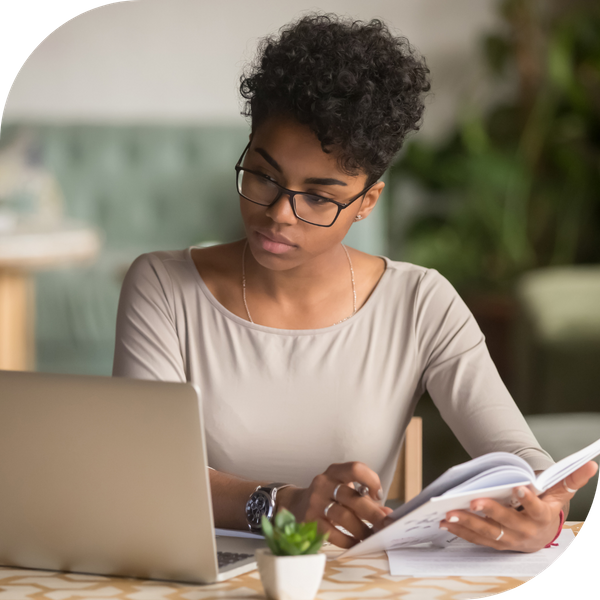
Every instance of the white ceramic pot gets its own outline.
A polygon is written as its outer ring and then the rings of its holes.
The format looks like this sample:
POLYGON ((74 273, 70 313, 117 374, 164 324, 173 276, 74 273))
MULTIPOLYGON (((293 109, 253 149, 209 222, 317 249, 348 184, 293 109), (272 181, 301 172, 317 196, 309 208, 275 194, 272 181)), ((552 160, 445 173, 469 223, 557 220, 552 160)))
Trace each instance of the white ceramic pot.
POLYGON ((265 592, 268 598, 272 600, 313 600, 316 595, 323 576, 326 559, 326 555, 322 553, 294 556, 274 556, 269 549, 263 548, 256 551, 257 565, 265 592))

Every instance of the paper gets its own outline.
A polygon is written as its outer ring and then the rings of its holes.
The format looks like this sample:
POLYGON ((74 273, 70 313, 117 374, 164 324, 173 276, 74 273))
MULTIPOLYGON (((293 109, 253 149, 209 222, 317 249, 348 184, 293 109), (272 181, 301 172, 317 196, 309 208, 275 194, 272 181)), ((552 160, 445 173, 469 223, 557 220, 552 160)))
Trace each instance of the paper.
POLYGON ((260 539, 264 539, 264 536, 247 531, 216 528, 215 529, 215 537, 234 537, 241 538, 260 539))
POLYGON ((387 552, 390 566, 391 575, 419 577, 456 576, 493 576, 534 577, 555 561, 575 538, 571 529, 564 529, 556 541, 558 545, 532 553, 525 553, 495 550, 487 547, 475 545, 458 538, 452 541, 446 548, 422 547, 404 548, 387 552))

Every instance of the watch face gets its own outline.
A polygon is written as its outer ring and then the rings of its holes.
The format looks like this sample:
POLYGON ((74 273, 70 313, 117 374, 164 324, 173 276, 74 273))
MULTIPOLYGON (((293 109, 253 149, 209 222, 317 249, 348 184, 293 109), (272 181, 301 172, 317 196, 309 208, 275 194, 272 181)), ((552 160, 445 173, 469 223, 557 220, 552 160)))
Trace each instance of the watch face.
POLYGON ((272 511, 272 501, 270 495, 262 490, 258 490, 251 496, 246 505, 246 516, 249 524, 253 527, 260 528, 261 524, 261 517, 264 515, 270 518, 272 511))

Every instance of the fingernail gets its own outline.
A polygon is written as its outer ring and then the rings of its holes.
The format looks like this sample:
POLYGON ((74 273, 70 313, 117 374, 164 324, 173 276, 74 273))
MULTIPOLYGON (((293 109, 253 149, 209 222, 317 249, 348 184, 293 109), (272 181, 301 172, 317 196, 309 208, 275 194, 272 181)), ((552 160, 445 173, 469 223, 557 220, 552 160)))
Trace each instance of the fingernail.
POLYGON ((523 498, 525 495, 525 488, 521 487, 520 486, 517 490, 517 495, 519 498, 523 498))
POLYGON ((448 528, 442 525, 440 525, 439 529, 446 531, 448 531, 448 528))
POLYGON ((478 504, 474 507, 474 511, 481 511, 483 510, 483 506, 482 504, 478 504))
POLYGON ((459 517, 457 516, 451 516, 448 520, 448 522, 452 523, 456 523, 459 522, 459 517))
POLYGON ((383 498, 383 491, 380 487, 379 490, 377 492, 377 498, 380 500, 384 499, 383 498))

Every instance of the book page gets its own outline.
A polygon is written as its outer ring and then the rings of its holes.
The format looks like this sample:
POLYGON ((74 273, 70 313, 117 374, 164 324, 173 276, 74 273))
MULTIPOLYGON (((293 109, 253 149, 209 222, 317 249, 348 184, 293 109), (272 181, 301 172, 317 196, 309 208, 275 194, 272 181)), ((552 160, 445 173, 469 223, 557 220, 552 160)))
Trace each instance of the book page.
POLYGON ((522 481, 534 482, 535 478, 534 472, 525 460, 515 455, 504 452, 494 452, 479 457, 451 468, 429 485, 417 496, 401 506, 388 517, 393 520, 397 520, 419 507, 433 497, 440 496, 449 490, 471 479, 477 475, 491 469, 507 467, 522 469, 524 474, 522 481))
POLYGON ((535 486, 540 493, 543 492, 557 484, 570 474, 600 454, 600 440, 597 441, 577 452, 561 460, 538 476, 535 482, 535 486))
POLYGON ((419 577, 478 576, 534 577, 555 561, 575 538, 571 529, 564 529, 557 540, 558 545, 532 553, 524 553, 508 551, 498 551, 491 548, 472 544, 456 537, 446 548, 426 547, 392 550, 387 552, 390 566, 391 575, 419 577))

